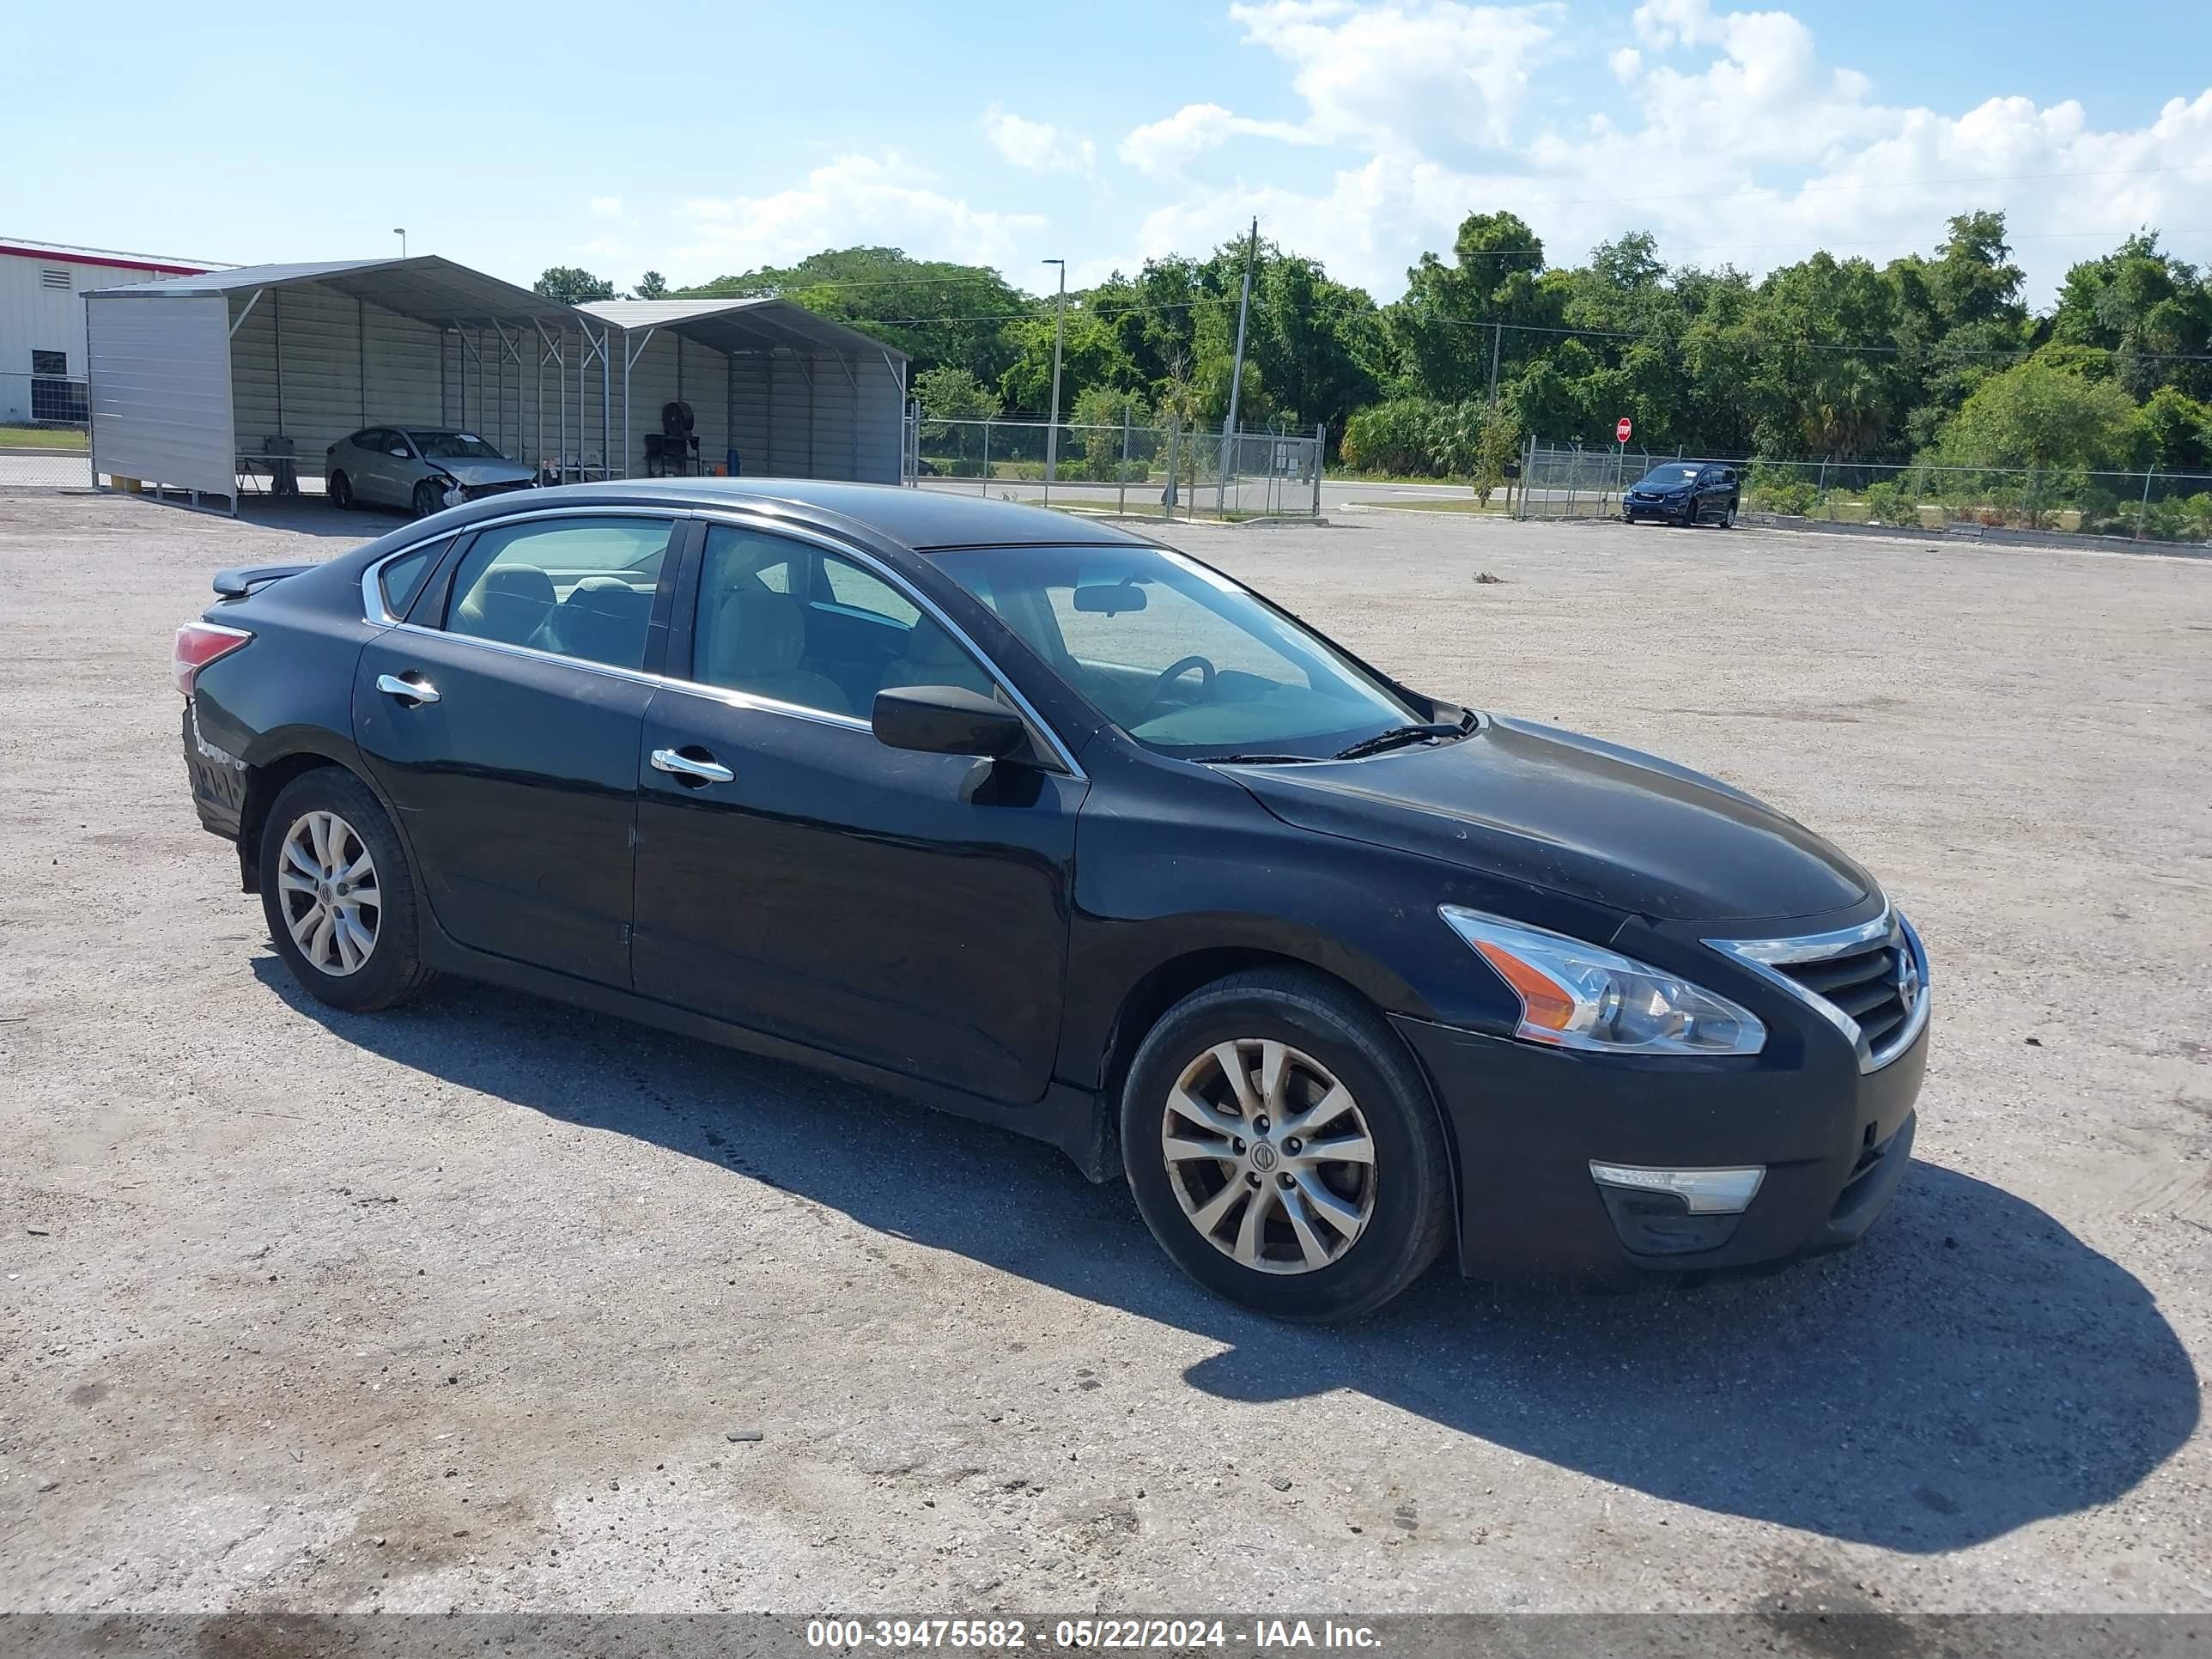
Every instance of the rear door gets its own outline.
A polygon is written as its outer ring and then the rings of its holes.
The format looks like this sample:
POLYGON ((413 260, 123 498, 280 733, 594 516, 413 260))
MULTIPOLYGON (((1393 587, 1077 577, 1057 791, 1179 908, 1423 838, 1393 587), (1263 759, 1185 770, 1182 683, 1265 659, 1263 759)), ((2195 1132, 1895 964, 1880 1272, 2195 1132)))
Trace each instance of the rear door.
POLYGON ((647 672, 665 636, 664 580, 673 575, 669 545, 690 524, 668 514, 594 509, 538 515, 479 530, 415 602, 407 622, 373 639, 362 656, 354 691, 355 735, 377 782, 398 808, 434 921, 460 945, 598 983, 627 988, 641 721, 653 688, 647 672))
POLYGON ((877 741, 866 716, 880 683, 996 684, 989 670, 888 569, 797 536, 715 522, 678 599, 664 686, 647 707, 638 780, 641 793, 634 963, 636 990, 653 997, 879 1066, 1012 1103, 1036 1100, 1047 1086, 1058 1041, 1077 811, 1088 784, 1069 765, 1014 766, 890 750, 877 741))

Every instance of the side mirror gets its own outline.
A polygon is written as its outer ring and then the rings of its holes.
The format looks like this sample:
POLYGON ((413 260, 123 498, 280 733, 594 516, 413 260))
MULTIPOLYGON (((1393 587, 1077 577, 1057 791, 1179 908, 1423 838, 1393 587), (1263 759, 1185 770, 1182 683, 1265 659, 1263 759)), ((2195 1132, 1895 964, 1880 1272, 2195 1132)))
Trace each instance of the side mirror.
POLYGON ((410 453, 406 447, 396 447, 390 449, 387 453, 393 458, 404 459, 410 459, 410 453))
POLYGON ((914 686, 883 690, 875 696, 871 726, 878 741, 891 748, 927 753, 995 758, 1006 757, 1024 745, 1028 733, 1020 715, 996 701, 964 689, 949 686, 914 686))

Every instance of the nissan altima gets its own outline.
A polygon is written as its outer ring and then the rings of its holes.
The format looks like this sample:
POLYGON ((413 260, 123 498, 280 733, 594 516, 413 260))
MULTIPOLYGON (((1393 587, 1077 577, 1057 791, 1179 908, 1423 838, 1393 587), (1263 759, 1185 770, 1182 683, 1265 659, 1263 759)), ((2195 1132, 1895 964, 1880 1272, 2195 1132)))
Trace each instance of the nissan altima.
POLYGON ((1929 1038, 1929 965, 1919 938, 1866 869, 1812 831, 1730 785, 1634 750, 1406 686, 1204 562, 1119 528, 1008 502, 840 483, 681 480, 574 486, 457 506, 321 564, 228 570, 174 647, 184 757, 200 823, 230 842, 288 970, 308 994, 346 1011, 386 1009, 451 972, 817 1066, 1043 1139, 1098 1181, 1119 1171, 1166 1254, 1217 1292, 1279 1316, 1345 1318, 1379 1307, 1448 1249, 1468 1274, 1604 1279, 1773 1264, 1856 1241, 1884 1207, 1908 1162, 1929 1038))

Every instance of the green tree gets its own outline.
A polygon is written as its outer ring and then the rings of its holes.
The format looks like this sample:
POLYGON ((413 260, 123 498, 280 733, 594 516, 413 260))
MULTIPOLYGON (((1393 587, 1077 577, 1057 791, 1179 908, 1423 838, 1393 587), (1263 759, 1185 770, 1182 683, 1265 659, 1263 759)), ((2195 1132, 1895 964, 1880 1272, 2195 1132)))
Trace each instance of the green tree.
POLYGON ((1390 338, 1403 361, 1409 391, 1448 401, 1486 395, 1493 343, 1500 348, 1501 374, 1508 374, 1544 350, 1544 337, 1514 331, 1557 323, 1556 300, 1541 287, 1544 246, 1528 226, 1511 213, 1470 214, 1457 229, 1450 264, 1429 252, 1407 272, 1407 292, 1384 313, 1390 338), (1493 335, 1492 324, 1505 325, 1506 331, 1493 335))
POLYGON ((659 271, 649 270, 643 273, 635 288, 635 298, 643 301, 654 301, 665 297, 668 292, 668 286, 665 279, 659 271))
POLYGON ((2150 461, 2160 469, 2172 471, 2202 473, 2212 469, 2212 406, 2193 398, 2172 386, 2162 386, 2146 401, 2141 416, 2150 448, 2150 461))
POLYGON ((551 267, 545 269, 533 285, 533 291, 545 298, 563 305, 574 306, 589 301, 611 300, 617 295, 613 283, 579 267, 551 267))
POLYGON ((914 378, 914 393, 925 416, 939 419, 977 420, 995 417, 1002 405, 995 391, 979 381, 972 371, 962 366, 944 366, 921 371, 914 378))
POLYGON ((679 291, 679 297, 747 297, 780 295, 824 317, 849 325, 907 353, 916 372, 948 365, 964 367, 983 382, 996 382, 1018 355, 1008 323, 1033 313, 1036 304, 993 270, 950 262, 915 259, 896 247, 858 246, 820 252, 789 267, 761 267, 679 291))
POLYGON ((2134 461, 2145 437, 2136 404, 2113 382, 2092 380, 2048 364, 2030 361, 1991 376, 1969 398, 1943 429, 1939 448, 1942 460, 1957 466, 2087 471, 2122 468, 2134 461))

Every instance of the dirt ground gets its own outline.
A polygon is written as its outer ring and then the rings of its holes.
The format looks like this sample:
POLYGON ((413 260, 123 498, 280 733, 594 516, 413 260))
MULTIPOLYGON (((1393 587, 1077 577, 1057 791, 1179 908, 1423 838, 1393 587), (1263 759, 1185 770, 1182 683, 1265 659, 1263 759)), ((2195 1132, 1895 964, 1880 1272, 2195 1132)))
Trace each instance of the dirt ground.
POLYGON ((2212 1362, 2212 562, 1756 532, 1671 532, 1349 511, 1329 528, 1179 528, 1175 535, 1423 687, 1661 751, 1769 797, 1871 865, 1925 935, 1938 999, 1916 1167, 1862 1249, 1770 1278, 1623 1297, 1501 1295, 1438 1271, 1377 1320, 1352 1329, 1281 1328, 1212 1301, 1176 1275, 1117 1188, 1091 1186, 1048 1150, 787 1068, 508 994, 451 983, 398 1013, 353 1018, 306 1003, 280 971, 228 848, 198 830, 184 786, 167 647, 217 565, 336 552, 360 520, 235 524, 137 500, 0 495, 0 762, 7 811, 0 831, 0 1607, 19 1609, 1161 1610, 2212 1608, 2212 1465, 2199 1377, 2212 1362))

